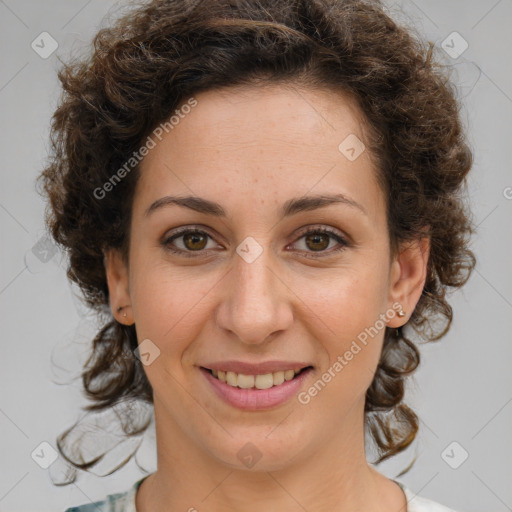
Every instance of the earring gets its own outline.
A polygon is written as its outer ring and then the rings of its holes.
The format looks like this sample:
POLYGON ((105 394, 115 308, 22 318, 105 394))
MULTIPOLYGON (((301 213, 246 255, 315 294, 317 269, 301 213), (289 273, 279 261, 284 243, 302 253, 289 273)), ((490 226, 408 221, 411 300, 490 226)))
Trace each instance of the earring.
POLYGON ((398 310, 398 313, 397 313, 399 317, 403 317, 407 314, 406 313, 402 308, 399 312, 398 310))
MULTIPOLYGON (((127 306, 121 306, 123 307, 118 307, 117 310, 118 313, 127 306)), ((127 313, 126 312, 121 315, 125 318, 127 317, 127 313)))

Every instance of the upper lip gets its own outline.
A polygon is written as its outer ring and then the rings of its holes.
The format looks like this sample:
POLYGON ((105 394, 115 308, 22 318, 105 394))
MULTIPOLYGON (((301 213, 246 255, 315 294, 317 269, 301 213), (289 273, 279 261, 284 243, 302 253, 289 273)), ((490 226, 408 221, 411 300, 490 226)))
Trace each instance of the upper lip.
POLYGON ((281 361, 275 360, 257 363, 252 363, 231 360, 229 361, 223 361, 208 363, 201 366, 207 369, 225 371, 230 371, 236 373, 248 375, 262 375, 279 371, 294 370, 300 370, 311 365, 308 363, 293 361, 281 361))

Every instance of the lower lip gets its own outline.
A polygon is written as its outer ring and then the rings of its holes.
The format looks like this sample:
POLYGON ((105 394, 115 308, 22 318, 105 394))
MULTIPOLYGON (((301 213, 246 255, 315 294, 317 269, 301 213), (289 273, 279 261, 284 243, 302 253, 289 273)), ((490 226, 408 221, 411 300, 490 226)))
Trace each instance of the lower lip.
POLYGON ((313 369, 309 368, 303 371, 293 379, 271 388, 262 390, 256 389, 244 389, 232 387, 216 378, 206 369, 200 367, 200 369, 219 397, 232 406, 244 410, 261 410, 281 405, 298 393, 305 380, 313 369))

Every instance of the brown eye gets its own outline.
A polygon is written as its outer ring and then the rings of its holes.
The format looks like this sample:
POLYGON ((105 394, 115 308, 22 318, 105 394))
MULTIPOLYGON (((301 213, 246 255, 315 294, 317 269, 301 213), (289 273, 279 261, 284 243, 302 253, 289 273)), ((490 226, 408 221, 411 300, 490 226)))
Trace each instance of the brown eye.
POLYGON ((350 244, 336 231, 322 227, 310 229, 303 234, 294 245, 303 245, 303 248, 299 247, 299 250, 304 253, 306 257, 317 258, 330 256, 350 246, 350 244), (328 250, 331 241, 335 242, 334 247, 328 250), (303 240, 300 244, 298 243, 303 240))
POLYGON ((205 248, 207 241, 207 236, 199 232, 191 232, 183 236, 183 242, 186 248, 192 250, 201 250, 205 248))
POLYGON ((193 252, 207 254, 211 248, 207 248, 208 240, 213 238, 205 231, 194 229, 182 229, 177 233, 165 238, 161 243, 165 249, 171 252, 179 254, 183 256, 194 256, 193 252))
MULTIPOLYGON (((330 256, 350 246, 350 244, 336 231, 322 227, 306 231, 298 240, 303 240, 304 248, 298 249, 308 257, 316 258, 326 256, 330 256), (335 242, 334 247, 327 250, 331 244, 331 242, 335 242)), ((208 255, 212 247, 208 248, 208 239, 214 240, 207 232, 196 229, 183 229, 166 238, 161 242, 164 248, 169 251, 185 257, 208 255)))
POLYGON ((330 240, 330 236, 323 233, 313 233, 315 234, 310 234, 305 237, 306 243, 313 251, 320 251, 324 250, 329 246, 330 240))

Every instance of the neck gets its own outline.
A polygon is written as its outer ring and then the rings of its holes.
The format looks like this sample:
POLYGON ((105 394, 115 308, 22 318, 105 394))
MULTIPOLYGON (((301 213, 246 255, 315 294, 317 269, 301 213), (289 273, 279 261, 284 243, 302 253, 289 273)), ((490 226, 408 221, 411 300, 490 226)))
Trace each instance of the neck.
MULTIPOLYGON (((166 414, 165 409, 155 398, 155 413, 158 463, 157 471, 144 480, 138 491, 136 498, 137 512, 148 512, 152 510, 171 510, 221 512, 260 512, 272 503, 272 509, 287 512, 306 510, 310 512, 350 512, 361 510, 406 512, 406 499, 400 488, 368 465, 364 445, 364 429, 361 423, 349 431, 343 425, 334 429, 335 435, 327 435, 319 441, 317 446, 310 446, 294 452, 292 457, 273 467, 256 464, 250 469, 235 467, 220 460, 205 449, 166 414)), ((361 406, 351 412, 364 422, 364 415, 361 406)), ((353 418, 347 418, 345 425, 354 424, 353 418)))

